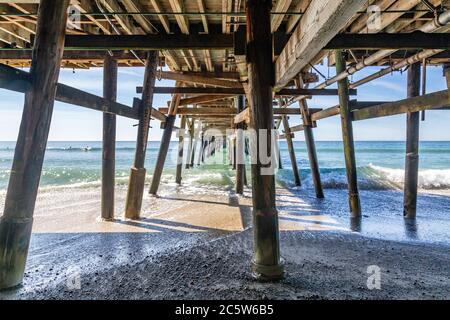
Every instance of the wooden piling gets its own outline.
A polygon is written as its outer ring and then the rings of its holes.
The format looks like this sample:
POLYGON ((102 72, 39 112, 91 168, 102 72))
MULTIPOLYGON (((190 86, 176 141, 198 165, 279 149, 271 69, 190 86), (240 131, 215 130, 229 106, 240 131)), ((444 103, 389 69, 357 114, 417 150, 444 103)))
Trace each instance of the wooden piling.
MULTIPOLYGON (((244 123, 239 123, 236 127, 236 143, 235 147, 236 179, 236 193, 242 195, 244 192, 244 178, 245 173, 244 148, 244 123)), ((236 106, 237 114, 244 110, 245 106, 243 105, 245 100, 243 95, 239 95, 236 100, 236 106)))
POLYGON ((311 122, 309 109, 306 101, 302 99, 299 103, 302 114, 305 141, 308 155, 313 183, 315 188, 316 198, 324 198, 323 188, 322 186, 320 172, 317 155, 314 137, 312 127, 312 122, 311 122))
POLYGON ((149 193, 153 195, 156 195, 159 187, 164 165, 167 155, 169 148, 175 120, 176 116, 177 109, 179 105, 180 99, 180 95, 175 94, 172 99, 169 111, 164 129, 163 135, 157 159, 155 166, 153 177, 149 193))
POLYGON ((277 142, 278 144, 278 169, 281 170, 283 169, 283 166, 281 153, 281 149, 279 141, 277 142))
MULTIPOLYGON (((406 146, 405 169, 404 196, 404 218, 415 218, 417 205, 418 181, 419 157, 419 136, 420 116, 420 112, 411 112, 407 114, 407 125, 406 146)), ((420 76, 421 72, 420 67, 420 63, 415 63, 408 68, 407 91, 408 98, 416 97, 420 95, 420 76)))
POLYGON ((192 168, 194 167, 195 157, 198 141, 198 137, 196 137, 195 132, 195 126, 193 129, 193 143, 192 152, 190 158, 190 168, 192 168))
POLYGON ((36 35, 34 45, 30 72, 32 81, 30 89, 26 92, 23 112, 5 203, 4 212, 0 222, 0 289, 14 287, 22 282, 30 239, 35 205, 51 120, 58 79, 63 52, 69 0, 41 0, 39 5, 36 35))
MULTIPOLYGON (((114 203, 115 199, 115 155, 116 133, 116 115, 105 113, 103 113, 103 140, 102 163, 102 183, 101 206, 101 215, 102 219, 109 221, 114 219, 114 211, 115 207, 114 203)), ((116 101, 117 97, 117 78, 118 66, 117 61, 107 54, 104 60, 103 91, 104 98, 110 101, 116 101)))
POLYGON ((233 146, 232 163, 233 168, 231 169, 236 170, 237 166, 237 136, 235 135, 233 139, 233 146))
POLYGON ((200 143, 199 148, 199 152, 197 160, 197 166, 200 166, 201 162, 203 158, 204 141, 204 134, 205 133, 201 132, 199 141, 200 143))
POLYGON ((283 125, 287 143, 289 153, 293 172, 294 176, 294 182, 296 186, 301 186, 301 182, 299 173, 297 163, 294 146, 292 136, 292 134, 290 130, 289 123, 287 116, 283 115, 282 118, 283 125))
POLYGON ((153 89, 155 85, 156 74, 158 63, 158 51, 150 51, 147 56, 145 70, 143 90, 140 108, 140 115, 138 127, 135 157, 133 166, 130 171, 130 180, 129 180, 125 212, 125 217, 129 219, 139 219, 141 210, 145 182, 146 170, 144 167, 145 163, 145 158, 148 140, 148 136, 151 116, 151 110, 153 102, 153 89))
POLYGON ((176 173, 176 183, 181 185, 182 175, 183 160, 184 154, 184 138, 186 123, 186 117, 182 116, 181 118, 180 125, 179 133, 178 152, 177 162, 176 173))
MULTIPOLYGON (((246 12, 247 22, 247 53, 248 79, 251 113, 251 125, 257 131, 262 129, 268 132, 267 138, 268 156, 273 152, 270 132, 274 129, 273 114, 273 95, 272 91, 274 80, 274 66, 272 58, 272 52, 271 17, 270 12, 272 5, 272 0, 247 0, 246 12)), ((262 172, 264 168, 257 154, 252 168, 252 172, 254 249, 252 264, 252 272, 255 278, 264 281, 276 280, 282 278, 284 272, 280 260, 278 218, 275 200, 275 183, 274 168, 270 168, 274 173, 262 172)), ((256 134, 257 151, 261 144, 259 134, 256 134)))
MULTIPOLYGON (((348 89, 348 78, 343 79, 338 81, 338 85, 340 108, 344 150, 348 185, 349 195, 349 204, 352 217, 359 217, 361 214, 361 209, 357 181, 357 172, 354 143, 353 131, 348 89)), ((341 50, 336 50, 335 54, 336 71, 338 75, 346 70, 346 63, 341 50)))

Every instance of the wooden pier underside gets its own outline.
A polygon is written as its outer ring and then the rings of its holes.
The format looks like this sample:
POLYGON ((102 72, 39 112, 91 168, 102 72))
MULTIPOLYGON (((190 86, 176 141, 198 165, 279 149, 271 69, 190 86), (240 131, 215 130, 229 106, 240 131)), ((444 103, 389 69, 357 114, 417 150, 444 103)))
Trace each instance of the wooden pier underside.
MULTIPOLYGON (((450 81, 450 0, 199 0, 65 0, 55 4, 49 0, 23 0, 0 2, 0 88, 39 96, 39 85, 35 81, 37 67, 50 74, 37 75, 57 81, 41 93, 47 99, 42 106, 48 114, 45 119, 23 116, 20 136, 24 142, 36 136, 43 140, 34 142, 45 146, 48 132, 42 132, 39 128, 50 124, 53 100, 60 101, 100 111, 105 114, 105 139, 115 139, 115 115, 139 120, 139 124, 135 162, 131 169, 131 180, 127 205, 127 218, 139 219, 145 176, 144 160, 150 120, 156 119, 162 123, 164 134, 150 192, 156 196, 173 129, 176 117, 182 117, 179 154, 183 155, 183 143, 187 140, 189 164, 177 166, 177 182, 182 184, 182 170, 191 168, 195 161, 195 145, 200 144, 199 163, 224 145, 236 146, 236 130, 277 130, 277 134, 262 141, 259 136, 250 142, 255 148, 278 137, 287 139, 294 169, 298 174, 293 139, 295 132, 304 132, 317 198, 324 197, 321 184, 313 133, 320 119, 341 115, 351 213, 357 219, 361 214, 359 201, 352 122, 400 114, 415 115, 424 110, 448 110, 450 105, 449 90, 410 95, 407 99, 385 103, 374 101, 357 101, 357 87, 396 71, 403 70, 417 64, 445 66, 444 76, 450 81), (105 69, 105 96, 100 97, 57 83, 59 67, 81 69, 101 67, 105 69), (125 105, 115 101, 114 69, 125 67, 146 67, 146 75, 141 87, 136 88, 141 97, 125 105), (66 30, 52 30, 53 19, 41 9, 52 4, 68 14, 66 30), (308 108, 307 99, 320 95, 339 96, 339 105, 324 109, 308 108), (382 70, 355 82, 350 82, 348 77, 369 66, 377 66, 382 70), (57 40, 60 55, 38 49, 51 38, 57 40), (314 66, 326 62, 337 71, 335 76, 323 76, 314 66), (153 106, 154 94, 169 94, 173 96, 166 106, 153 106), (175 87, 155 87, 155 79, 175 80, 175 87), (219 139, 204 133, 213 128, 222 135, 219 139), (291 127, 292 119, 299 119, 301 123, 291 127), (45 65, 51 65, 53 71, 45 71, 45 65), (284 132, 278 132, 282 121, 284 132), (18 70, 30 67, 30 72, 18 70)), ((21 280, 30 230, 22 228, 17 235, 13 221, 23 216, 32 219, 43 150, 34 145, 26 145, 28 152, 39 149, 38 162, 28 153, 16 156, 14 166, 24 163, 22 175, 33 174, 33 184, 24 186, 22 181, 11 180, 5 203, 14 203, 25 188, 28 206, 19 213, 13 205, 8 208, 8 217, 0 220, 0 229, 22 239, 20 250, 0 235, 0 288, 18 284, 21 280), (2 259, 5 255, 13 255, 7 262, 2 259)), ((273 175, 262 176, 264 166, 258 161, 252 164, 252 178, 255 238, 254 274, 258 279, 271 280, 282 277, 278 238, 277 214, 274 197, 273 175)), ((107 172, 104 184, 111 182, 114 163, 111 141, 104 142, 110 153, 104 165, 107 172)), ((407 174, 412 176, 406 189, 413 195, 417 189, 417 166, 411 166, 407 174)), ((103 199, 114 199, 114 187, 104 189, 103 199)), ((113 219, 112 208, 105 205, 104 218, 113 219)), ((238 167, 239 180, 243 179, 242 167, 238 167)), ((242 193, 243 181, 239 181, 238 193, 242 193)), ((277 148, 269 148, 269 155, 275 154, 277 148)), ((239 135, 238 144, 242 146, 245 140, 239 135)), ((419 77, 421 72, 415 72, 411 77, 419 77)), ((301 183, 297 173, 296 185, 301 183)))

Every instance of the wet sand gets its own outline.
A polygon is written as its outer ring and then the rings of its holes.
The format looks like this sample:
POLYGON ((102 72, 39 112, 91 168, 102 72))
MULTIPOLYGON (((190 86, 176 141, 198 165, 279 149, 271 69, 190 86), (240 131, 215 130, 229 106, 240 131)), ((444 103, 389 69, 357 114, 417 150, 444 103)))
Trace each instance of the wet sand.
POLYGON ((280 239, 282 256, 285 262, 286 278, 278 283, 261 284, 252 279, 249 268, 252 250, 251 201, 249 189, 242 198, 231 191, 210 187, 206 191, 167 185, 162 188, 158 198, 145 196, 142 219, 138 221, 127 221, 121 217, 126 190, 124 186, 118 186, 116 207, 117 219, 111 223, 98 220, 100 202, 98 188, 62 189, 40 192, 37 204, 33 234, 24 282, 21 287, 0 293, 0 298, 9 299, 309 299, 449 299, 450 235, 450 198, 445 194, 422 194, 419 199, 420 215, 415 223, 405 223, 401 213, 402 193, 395 191, 361 191, 364 214, 362 221, 348 219, 346 190, 326 190, 326 200, 314 199, 312 190, 277 189, 277 199, 280 218, 280 239), (381 290, 368 290, 367 285, 367 266, 376 265, 381 268, 381 290), (81 289, 69 287, 74 276, 80 279, 81 289))

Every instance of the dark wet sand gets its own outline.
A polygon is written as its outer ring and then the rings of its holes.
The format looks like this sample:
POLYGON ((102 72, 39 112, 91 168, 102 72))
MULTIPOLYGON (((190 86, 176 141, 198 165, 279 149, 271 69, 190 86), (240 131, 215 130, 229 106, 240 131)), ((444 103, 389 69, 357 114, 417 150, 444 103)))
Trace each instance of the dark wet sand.
MULTIPOLYGON (((299 201, 289 192, 283 189, 278 191, 280 201, 281 252, 285 261, 286 279, 277 283, 258 283, 252 279, 249 268, 252 246, 251 214, 248 196, 240 199, 234 195, 207 197, 172 197, 171 202, 179 201, 182 205, 155 216, 149 216, 140 222, 117 221, 111 225, 100 222, 82 233, 83 226, 72 226, 78 231, 69 231, 65 225, 60 227, 66 231, 58 233, 55 222, 46 231, 38 220, 32 241, 25 279, 22 287, 0 293, 0 298, 7 299, 299 299, 450 299, 450 246, 445 241, 423 241, 418 237, 407 240, 407 228, 397 240, 382 232, 374 238, 351 231, 356 227, 340 216, 333 216, 326 211, 337 209, 344 200, 337 200, 337 195, 344 199, 345 191, 341 190, 324 202, 319 203, 307 198, 299 201), (381 290, 368 290, 367 285, 367 268, 370 264, 381 267, 381 290), (67 286, 68 275, 72 274, 74 266, 80 271, 81 289, 69 290, 67 286)), ((395 218, 385 221, 396 230, 392 224, 399 223, 398 230, 405 229, 398 212, 391 212, 395 218)), ((376 220, 376 226, 386 218, 381 215, 376 220)))

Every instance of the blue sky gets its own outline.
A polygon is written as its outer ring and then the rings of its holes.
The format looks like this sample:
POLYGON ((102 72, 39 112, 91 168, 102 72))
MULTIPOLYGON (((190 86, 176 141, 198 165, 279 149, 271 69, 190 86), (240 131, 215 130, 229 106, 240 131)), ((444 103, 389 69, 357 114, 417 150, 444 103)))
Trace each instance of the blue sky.
MULTIPOLYGON (((102 113, 57 102, 56 101, 49 138, 50 141, 94 141, 101 140, 102 132, 102 113)), ((354 133, 356 140, 405 140, 405 115, 355 122, 354 133)), ((396 72, 358 88, 358 101, 395 101, 406 97, 406 74, 396 72)), ((0 141, 16 141, 23 105, 23 94, 16 93, 0 89, 1 100, 0 117, 0 141)), ((102 68, 87 70, 74 70, 62 69, 60 77, 61 82, 98 95, 102 95, 102 68)), ((428 111, 425 123, 421 122, 421 140, 450 140, 450 111, 428 111)), ((119 68, 118 101, 131 106, 134 97, 136 97, 135 88, 142 85, 143 75, 143 68, 119 68)), ((341 140, 340 123, 338 116, 318 121, 318 126, 314 132, 316 140, 341 140)), ((136 137, 136 121, 118 116, 117 140, 122 141, 134 141, 136 137)), ((442 68, 431 66, 427 72, 427 92, 433 92, 446 89, 446 83, 442 73, 442 68)), ((309 101, 309 106, 316 108, 327 108, 338 104, 338 97, 316 97, 309 101)), ((160 140, 162 132, 159 128, 159 122, 153 120, 149 140, 160 140)), ((369 67, 356 74, 351 80, 358 80, 380 69, 379 67, 369 67)), ((165 106, 170 97, 166 95, 157 95, 154 99, 154 107, 160 107, 165 106)), ((334 76, 334 68, 319 66, 320 71, 327 76, 334 76)), ((157 86, 172 86, 174 82, 168 81, 157 82, 157 86)), ((301 120, 297 117, 291 117, 291 125, 299 124, 301 120)), ((303 134, 296 132, 296 140, 303 140, 303 134)))

